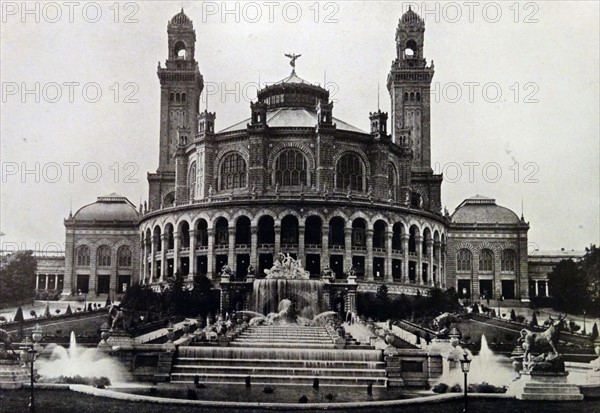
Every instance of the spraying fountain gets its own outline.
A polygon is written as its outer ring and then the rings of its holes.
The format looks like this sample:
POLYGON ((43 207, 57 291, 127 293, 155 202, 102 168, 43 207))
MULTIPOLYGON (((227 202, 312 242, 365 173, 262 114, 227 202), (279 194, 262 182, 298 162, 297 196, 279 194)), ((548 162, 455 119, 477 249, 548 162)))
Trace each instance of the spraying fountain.
MULTIPOLYGON (((69 347, 68 348, 58 345, 51 349, 50 359, 41 359, 37 362, 38 372, 43 378, 54 378, 62 376, 69 377, 79 376, 92 378, 93 377, 107 377, 112 383, 125 381, 126 373, 119 363, 111 359, 95 348, 83 348, 79 347, 76 341, 75 333, 71 331, 69 347)), ((49 345, 47 349, 52 348, 49 345)))

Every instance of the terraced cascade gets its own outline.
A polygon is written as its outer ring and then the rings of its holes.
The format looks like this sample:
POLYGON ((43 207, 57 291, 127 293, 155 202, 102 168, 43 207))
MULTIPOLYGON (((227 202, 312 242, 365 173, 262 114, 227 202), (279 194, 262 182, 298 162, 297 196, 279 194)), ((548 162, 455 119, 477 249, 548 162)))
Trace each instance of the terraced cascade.
POLYGON ((249 375, 252 385, 276 384, 283 385, 312 385, 315 378, 319 378, 319 384, 326 386, 365 386, 369 384, 380 387, 385 387, 387 383, 386 373, 381 351, 373 349, 335 349, 333 340, 324 326, 304 326, 293 324, 250 327, 232 342, 230 347, 206 347, 180 346, 171 374, 171 383, 193 383, 196 377, 203 383, 219 383, 244 384, 249 375))

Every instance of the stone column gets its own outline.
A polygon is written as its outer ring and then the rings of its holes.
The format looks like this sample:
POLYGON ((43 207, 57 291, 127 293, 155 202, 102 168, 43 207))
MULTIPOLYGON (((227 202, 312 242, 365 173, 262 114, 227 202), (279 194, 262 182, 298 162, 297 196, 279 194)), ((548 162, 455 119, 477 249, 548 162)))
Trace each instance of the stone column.
POLYGON ((151 263, 151 282, 153 282, 156 276, 156 252, 158 240, 158 238, 153 235, 150 240, 151 244, 151 255, 150 259, 151 263))
POLYGON ((189 240, 189 279, 193 279, 197 272, 196 263, 196 244, 197 230, 190 230, 189 235, 190 239, 189 240))
POLYGON ((409 279, 408 275, 409 271, 409 234, 403 233, 401 238, 402 248, 402 274, 401 281, 404 283, 409 283, 409 279))
POLYGON ((366 229, 366 239, 367 257, 365 265, 366 279, 368 281, 374 281, 373 264, 373 239, 374 229, 366 229))
POLYGON ((166 274, 167 265, 166 260, 166 253, 168 245, 167 244, 168 236, 166 233, 162 233, 164 234, 161 234, 161 274, 160 281, 164 281, 166 274))
MULTIPOLYGON (((109 295, 113 297, 115 296, 117 288, 117 279, 118 275, 117 266, 117 258, 118 260, 117 252, 117 248, 113 251, 111 248, 111 257, 109 290, 109 295)), ((91 292, 97 293, 97 280, 94 285, 91 286, 90 291, 91 292)))
POLYGON ((434 244, 434 250, 437 250, 437 253, 435 257, 437 261, 437 281, 440 287, 440 288, 444 288, 445 282, 443 282, 442 267, 441 241, 435 241, 434 244))
POLYGON ((275 239, 274 242, 274 261, 278 256, 281 251, 281 226, 279 225, 275 225, 274 228, 275 239))
POLYGON ((207 259, 207 276, 215 280, 216 276, 214 265, 215 260, 214 253, 214 244, 215 238, 214 240, 215 234, 213 228, 208 228, 207 231, 208 238, 207 259))
POLYGON ((422 252, 422 247, 423 237, 419 235, 418 234, 415 238, 416 248, 417 259, 416 278, 416 284, 421 285, 423 285, 423 276, 422 265, 423 261, 422 252))
POLYGON ((250 265, 256 269, 254 270, 258 272, 258 254, 257 250, 258 246, 258 227, 256 226, 251 226, 251 240, 250 261, 250 265))
POLYGON ((297 259, 301 262, 303 267, 305 268, 306 267, 305 246, 305 226, 299 226, 298 229, 298 255, 297 259))
POLYGON ((539 295, 539 281, 537 280, 534 281, 535 285, 535 296, 538 297, 539 295))
POLYGON ((433 273, 433 262, 434 264, 433 255, 433 241, 432 239, 428 239, 427 241, 426 239, 427 253, 428 268, 427 271, 428 283, 430 286, 434 286, 433 273))
POLYGON ((39 284, 40 274, 37 274, 36 277, 36 290, 39 289, 39 284))
POLYGON ((235 227, 229 227, 228 230, 228 264, 234 274, 236 274, 236 264, 237 262, 235 254, 235 227))
POLYGON ((352 266, 352 228, 346 228, 344 229, 345 239, 345 243, 344 264, 344 268, 348 268, 348 272, 352 266))
POLYGON ((494 253, 493 276, 493 283, 492 287, 491 298, 496 298, 496 299, 500 298, 502 294, 501 271, 501 252, 499 253, 494 253))
POLYGON ((384 270, 384 282, 393 282, 392 271, 392 245, 393 231, 386 231, 385 238, 386 244, 386 256, 384 270))
POLYGON ((139 279, 142 284, 146 284, 147 264, 147 247, 145 239, 143 239, 140 243, 140 249, 141 253, 140 260, 140 275, 139 279))
POLYGON ((174 275, 178 273, 180 265, 179 260, 179 250, 181 242, 180 241, 180 233, 175 231, 173 235, 174 239, 174 248, 173 257, 174 275))
POLYGON ((322 242, 321 251, 321 270, 322 272, 324 268, 329 266, 329 242, 328 231, 324 230, 322 230, 322 239, 321 244, 322 242))

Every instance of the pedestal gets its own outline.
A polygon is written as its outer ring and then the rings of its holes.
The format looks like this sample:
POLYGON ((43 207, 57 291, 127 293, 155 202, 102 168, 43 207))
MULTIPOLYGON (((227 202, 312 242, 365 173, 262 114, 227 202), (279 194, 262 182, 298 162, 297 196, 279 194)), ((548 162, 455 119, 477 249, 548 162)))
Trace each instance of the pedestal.
POLYGON ((517 399, 524 400, 549 401, 568 401, 583 400, 583 397, 578 386, 574 384, 567 383, 567 378, 568 372, 560 373, 545 373, 541 372, 535 373, 531 373, 521 372, 521 377, 510 385, 509 393, 515 395, 517 399))

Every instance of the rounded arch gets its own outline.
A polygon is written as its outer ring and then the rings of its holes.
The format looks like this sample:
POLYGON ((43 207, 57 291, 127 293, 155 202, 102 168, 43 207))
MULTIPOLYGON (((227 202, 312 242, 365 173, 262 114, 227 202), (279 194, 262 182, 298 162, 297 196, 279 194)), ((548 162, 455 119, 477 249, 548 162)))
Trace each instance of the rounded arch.
POLYGON ((305 220, 305 244, 310 245, 322 245, 322 234, 323 220, 321 216, 314 214, 310 214, 305 220))
POLYGON ((217 166, 217 170, 215 175, 216 179, 216 187, 218 191, 238 189, 247 187, 247 183, 248 175, 247 170, 248 160, 248 156, 236 150, 229 150, 223 154, 216 164, 217 166))
POLYGON ((336 246, 345 247, 345 224, 346 220, 339 216, 333 216, 329 221, 329 246, 336 246))
POLYGON ((179 40, 174 44, 173 49, 173 53, 174 57, 178 58, 182 58, 185 59, 187 55, 187 48, 186 44, 183 40, 179 40))
POLYGON ((90 257, 91 251, 89 245, 85 244, 81 245, 76 248, 76 266, 85 267, 91 266, 90 265, 90 257))
POLYGON ((252 216, 251 221, 253 226, 257 226, 259 220, 262 216, 267 215, 272 217, 276 217, 278 215, 276 211, 270 208, 262 208, 257 211, 250 216, 252 216))
POLYGON ((129 245, 125 244, 120 246, 117 251, 117 266, 120 267, 131 267, 132 265, 132 249, 129 245))
POLYGON ((363 192, 367 192, 367 179, 368 175, 366 166, 367 162, 356 151, 346 150, 335 162, 335 166, 334 187, 339 190, 345 190, 349 189, 353 191, 363 192))
POLYGON ((235 245, 250 245, 251 241, 251 222, 249 217, 245 215, 242 215, 237 217, 235 221, 235 245))
POLYGON ((473 255, 472 251, 466 248, 460 248, 456 253, 456 272, 468 272, 472 270, 473 255))
POLYGON ((96 253, 96 267, 110 267, 112 263, 112 250, 109 245, 103 244, 97 248, 96 253))
POLYGON ((281 245, 295 245, 299 244, 299 230, 298 232, 299 225, 299 221, 298 217, 294 214, 289 214, 284 216, 281 220, 281 245))
POLYGON ((406 230, 405 229, 404 223, 397 221, 392 225, 392 249, 398 251, 402 250, 402 240, 406 230))
POLYGON ((177 225, 177 229, 178 235, 181 241, 181 247, 184 248, 189 248, 190 246, 190 225, 188 221, 184 219, 179 221, 177 225))
POLYGON ((373 227, 373 247, 377 248, 386 249, 386 234, 388 230, 388 225, 386 221, 382 219, 379 219, 374 222, 373 227))
POLYGON ((302 143, 298 142, 283 142, 274 146, 270 152, 267 161, 267 168, 270 172, 274 169, 274 165, 275 161, 279 156, 283 152, 288 149, 295 149, 300 151, 304 154, 306 158, 308 163, 308 167, 309 171, 314 171, 316 167, 313 153, 308 146, 302 143))
POLYGON ((492 272, 494 269, 494 252, 488 248, 484 248, 479 251, 479 272, 492 272))
POLYGON ((172 206, 174 206, 175 202, 175 191, 171 191, 167 193, 166 194, 163 198, 163 207, 166 208, 172 206))
POLYGON ((360 217, 356 217, 351 221, 352 235, 351 242, 353 248, 361 248, 361 249, 366 247, 366 241, 367 219, 360 217))
POLYGON ((275 232, 274 228, 275 226, 275 221, 272 215, 266 214, 259 217, 257 224, 258 234, 258 244, 275 244, 275 232))
POLYGON ((247 218, 251 221, 250 225, 252 225, 252 219, 250 218, 252 214, 249 210, 245 209, 239 209, 234 212, 230 217, 231 221, 235 224, 237 224, 237 221, 242 218, 247 218))
POLYGON ((277 185, 285 187, 288 186, 301 186, 306 185, 310 186, 312 182, 311 173, 311 169, 308 162, 307 157, 303 152, 296 148, 286 148, 280 152, 274 161, 274 165, 271 170, 271 183, 277 185))

